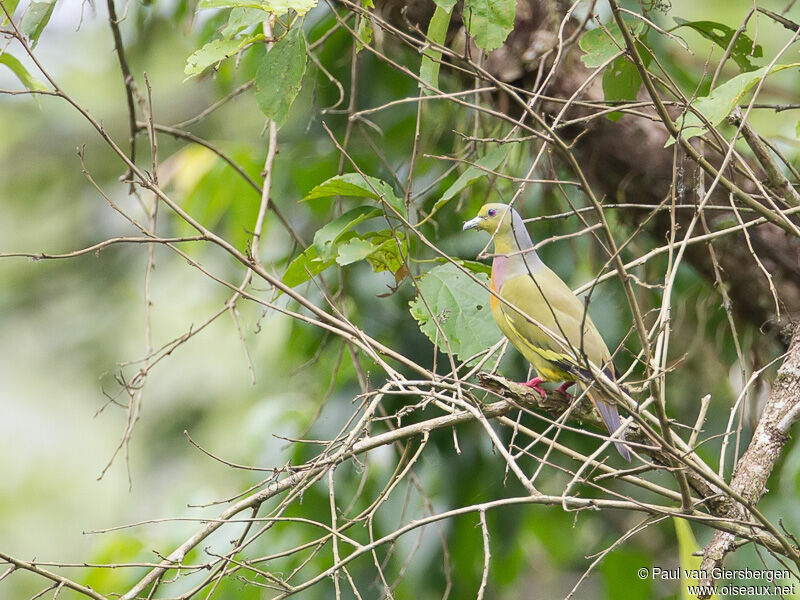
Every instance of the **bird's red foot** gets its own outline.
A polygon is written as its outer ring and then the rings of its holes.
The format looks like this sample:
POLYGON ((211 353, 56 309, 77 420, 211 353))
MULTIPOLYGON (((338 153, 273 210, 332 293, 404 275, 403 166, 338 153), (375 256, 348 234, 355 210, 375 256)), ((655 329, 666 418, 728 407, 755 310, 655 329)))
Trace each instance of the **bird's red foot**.
POLYGON ((543 378, 537 376, 537 377, 525 382, 520 382, 520 385, 526 386, 531 388, 539 393, 542 397, 546 397, 546 392, 539 384, 545 381, 543 378))
POLYGON ((556 389, 556 391, 560 393, 566 397, 567 399, 571 399, 572 397, 567 390, 573 385, 574 385, 574 382, 564 382, 563 384, 556 389))

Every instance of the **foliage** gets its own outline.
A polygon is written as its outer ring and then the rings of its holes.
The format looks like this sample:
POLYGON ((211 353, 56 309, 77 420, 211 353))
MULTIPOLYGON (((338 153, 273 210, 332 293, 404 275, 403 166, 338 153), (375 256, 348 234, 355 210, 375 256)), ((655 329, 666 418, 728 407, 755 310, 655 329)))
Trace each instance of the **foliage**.
POLYGON ((796 89, 793 31, 743 0, 711 8, 680 0, 589 14, 554 3, 474 0, 419 3, 240 0, 117 3, 117 19, 64 2, 0 0, 11 18, 2 28, 0 103, 0 323, 0 372, 6 464, 0 508, 16 517, 0 525, 3 557, 43 560, 0 575, 2 597, 33 597, 51 584, 36 568, 46 569, 108 597, 257 598, 283 597, 502 598, 573 597, 684 597, 688 583, 638 578, 637 567, 698 567, 704 550, 724 528, 759 538, 726 558, 725 567, 797 565, 769 536, 796 534, 800 451, 791 436, 782 436, 774 470, 758 512, 720 513, 719 477, 733 486, 734 461, 741 460, 786 349, 778 333, 799 296, 794 255, 777 249, 797 249, 795 109, 785 107, 796 89), (632 438, 639 458, 630 471, 604 444, 606 432, 592 427, 590 402, 550 393, 543 401, 481 371, 518 381, 535 374, 513 347, 486 352, 502 339, 490 310, 488 236, 460 229, 485 201, 515 202, 543 259, 583 300, 614 356, 629 403, 620 413, 644 418, 651 432, 632 438), (752 106, 748 119, 778 164, 770 171, 724 123, 738 105, 752 106), (650 95, 649 78, 680 133, 677 146, 650 95), (721 176, 700 168, 691 151, 702 152, 721 176), (761 204, 776 225, 765 225, 749 200, 761 204))

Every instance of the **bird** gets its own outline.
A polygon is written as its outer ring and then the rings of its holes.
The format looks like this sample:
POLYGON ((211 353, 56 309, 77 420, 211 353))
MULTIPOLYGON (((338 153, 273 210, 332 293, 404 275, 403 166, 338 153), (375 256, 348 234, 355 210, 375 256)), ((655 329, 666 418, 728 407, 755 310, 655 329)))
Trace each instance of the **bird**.
MULTIPOLYGON (((494 247, 490 286, 493 293, 490 298, 491 312, 500 330, 512 344, 535 368, 538 376, 522 384, 545 396, 547 392, 539 385, 544 382, 563 382, 558 391, 568 396, 567 389, 577 383, 584 389, 611 434, 620 428, 621 421, 616 405, 599 386, 588 386, 594 379, 585 362, 586 357, 614 382, 619 376, 613 364, 610 353, 599 331, 585 310, 584 304, 558 275, 545 265, 534 249, 531 238, 519 213, 510 205, 499 203, 487 203, 481 207, 474 218, 464 223, 463 230, 477 229, 491 234, 494 247), (560 344, 552 334, 559 336, 563 340, 560 344)), ((632 460, 622 432, 614 445, 626 461, 632 460)))

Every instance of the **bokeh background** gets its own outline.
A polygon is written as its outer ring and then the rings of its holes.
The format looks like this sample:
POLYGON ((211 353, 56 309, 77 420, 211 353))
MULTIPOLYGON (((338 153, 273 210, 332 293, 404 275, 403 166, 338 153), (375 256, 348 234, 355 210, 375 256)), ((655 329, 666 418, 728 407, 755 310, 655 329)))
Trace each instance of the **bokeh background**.
MULTIPOLYGON (((157 561, 153 549, 166 552, 197 528, 193 522, 167 522, 95 535, 91 531, 161 517, 216 515, 220 507, 186 508, 228 498, 260 480, 259 474, 218 464, 192 447, 184 434, 233 463, 274 467, 311 456, 278 436, 322 439, 335 435, 351 413, 358 388, 354 370, 340 343, 303 324, 240 302, 240 323, 256 376, 253 384, 240 337, 230 315, 224 315, 156 367, 147 380, 141 416, 128 448, 99 479, 123 432, 125 411, 108 401, 120 393, 117 377, 134 375, 144 354, 144 245, 118 245, 87 256, 55 261, 3 258, 0 262, 0 546, 15 557, 80 563, 157 561)), ((124 170, 82 118, 62 99, 0 95, 0 252, 66 252, 133 231, 82 175, 77 149, 82 148, 88 172, 115 202, 135 210, 120 177, 124 170)), ((639 518, 630 514, 572 515, 555 508, 522 506, 488 514, 495 532, 490 588, 492 598, 553 598, 565 595, 588 564, 586 556, 603 549, 639 518)), ((185 79, 184 61, 224 23, 211 12, 196 14, 192 2, 129 2, 122 27, 133 73, 150 77, 156 120, 169 124, 188 119, 254 75, 255 53, 224 63, 215 75, 185 79)), ((721 430, 741 386, 741 370, 762 366, 779 354, 779 345, 745 322, 738 325, 748 364, 738 363, 718 293, 686 265, 677 281, 672 357, 683 360, 669 379, 669 410, 691 422, 701 395, 712 394, 709 427, 721 430)), ((104 6, 62 0, 34 51, 68 93, 91 111, 118 142, 127 140, 127 106, 104 6)), ((340 157, 322 126, 324 121, 341 140, 347 117, 325 108, 336 104, 338 90, 311 64, 301 93, 280 133, 271 197, 307 241, 326 219, 330 203, 298 203, 313 186, 338 173, 340 157)), ((161 135, 162 180, 184 208, 243 249, 257 211, 259 196, 211 153, 161 135)), ((461 454, 455 453, 449 432, 440 434, 417 471, 438 510, 482 500, 505 485, 496 456, 476 426, 460 431, 461 454)), ((158 246, 152 291, 153 340, 156 348, 202 323, 223 305, 230 294, 168 250, 158 246)), ((346 270, 350 316, 375 338, 428 365, 434 352, 407 310, 415 291, 408 285, 381 299, 393 277, 362 264, 346 270)), ((612 552, 578 592, 580 598, 617 598, 622 584, 627 598, 679 598, 675 582, 637 581, 633 574, 638 566, 677 566, 675 527, 667 520, 612 552)), ((250 93, 244 93, 191 129, 231 155, 258 180, 266 149, 264 119, 250 93)), ((392 175, 370 144, 378 146, 401 180, 406 177, 417 107, 408 103, 373 115, 377 129, 355 128, 349 151, 365 172, 391 181, 392 175)), ((426 231, 449 254, 472 259, 484 241, 460 232, 460 224, 488 197, 510 198, 515 188, 509 181, 483 179, 447 207, 426 231)), ((480 531, 472 517, 444 522, 455 571, 452 598, 470 597, 481 579, 480 531)), ((800 527, 800 448, 792 440, 760 506, 769 517, 780 516, 791 531, 800 527)), ((416 94, 416 84, 366 53, 359 54, 357 109, 416 94)), ((452 130, 467 131, 472 115, 446 103, 430 102, 424 107, 421 146, 426 155, 452 154, 462 146, 452 130)), ((542 257, 574 287, 592 278, 603 265, 597 250, 587 236, 546 245, 542 257)), ((439 598, 444 586, 436 531, 430 530, 396 597, 439 598)), ((687 89, 693 89, 720 50, 694 31, 680 31, 693 53, 662 41, 663 58, 687 89)), ((752 3, 745 0, 698 2, 675 0, 659 14, 663 27, 674 24, 673 18, 718 20, 735 28, 752 3)), ((623 340, 630 323, 617 285, 609 283, 593 299, 591 313, 610 344, 623 340)), ((757 129, 796 162, 798 111, 756 113, 757 129)), ((320 61, 347 86, 353 40, 340 31, 317 50, 320 61)), ((294 249, 279 223, 267 218, 262 258, 280 274, 294 249)), ((63 571, 102 592, 132 583, 142 569, 63 571)), ((564 212, 563 198, 544 185, 527 191, 521 203, 528 216, 564 212)), ((223 276, 238 280, 242 268, 215 249, 197 244, 187 246, 190 254, 223 276)), ((785 41, 785 31, 762 17, 747 29, 770 58, 785 41)), ((777 101, 797 101, 800 81, 796 70, 769 78, 769 94, 777 101)), ((28 598, 42 586, 33 576, 18 572, 0 588, 0 598, 28 598)), ((423 156, 415 173, 414 190, 425 190, 449 165, 423 156)), ((533 223, 529 229, 537 239, 576 230, 574 218, 533 223)), ((306 34, 311 42, 331 25, 330 9, 321 5, 306 17, 306 34)), ((230 582, 215 594, 220 598, 260 598, 260 590, 230 582)), ((522 378, 527 368, 512 352, 500 367, 503 374, 522 378)), ((728 558, 730 567, 761 564, 747 546, 728 558)), ((418 198, 427 207, 456 178, 456 172, 418 198)), ((160 233, 180 235, 188 231, 163 211, 160 233)), ((308 492, 303 502, 327 511, 327 489, 308 492)), ((403 499, 384 514, 386 529, 398 526, 403 499)), ((529 156, 516 149, 507 171, 522 172, 529 156)), ((627 249, 630 257, 662 243, 642 238, 627 249)), ((304 592, 302 598, 331 598, 329 584, 304 592)), ((378 455, 367 485, 379 490, 382 474, 378 455)), ((765 383, 747 397, 750 416, 767 388, 765 383)), ((419 57, 397 46, 395 58, 416 66, 419 57)), ((0 67, 0 88, 16 87, 14 76, 0 67)), ((568 443, 589 448, 593 441, 567 435, 568 443)), ((288 528, 276 528, 274 541, 296 535, 288 528)), ((695 527, 700 545, 712 532, 695 527)), ((382 374, 373 367, 369 376, 379 385, 382 374)), ((621 236, 629 225, 614 219, 621 236)), ((139 140, 146 167, 146 137, 139 140)))

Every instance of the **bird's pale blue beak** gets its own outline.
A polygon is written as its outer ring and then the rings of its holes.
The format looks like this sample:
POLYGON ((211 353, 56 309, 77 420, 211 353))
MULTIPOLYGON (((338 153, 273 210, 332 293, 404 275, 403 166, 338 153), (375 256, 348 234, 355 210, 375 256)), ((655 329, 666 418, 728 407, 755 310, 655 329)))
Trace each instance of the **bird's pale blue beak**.
POLYGON ((478 216, 470 220, 465 222, 462 229, 464 231, 471 229, 476 228, 482 220, 482 217, 478 216))

